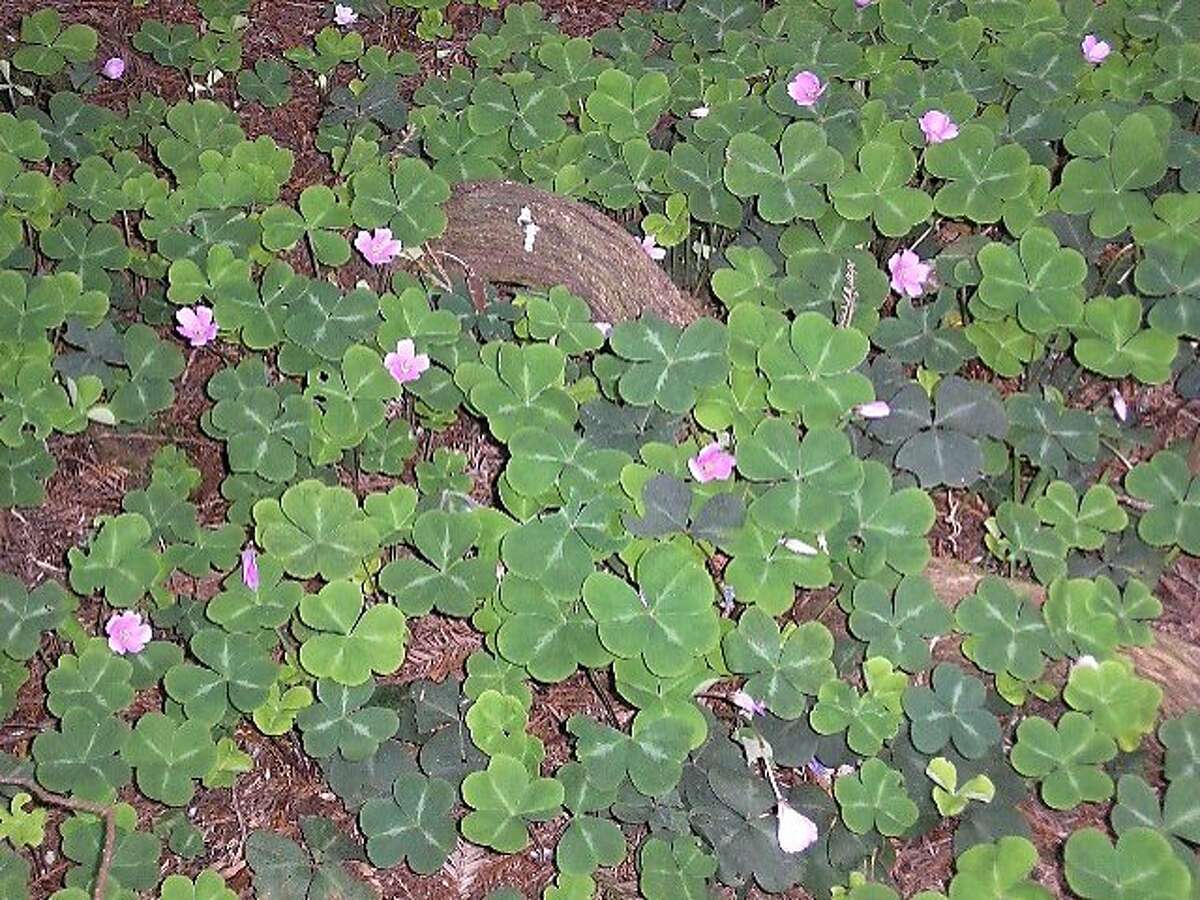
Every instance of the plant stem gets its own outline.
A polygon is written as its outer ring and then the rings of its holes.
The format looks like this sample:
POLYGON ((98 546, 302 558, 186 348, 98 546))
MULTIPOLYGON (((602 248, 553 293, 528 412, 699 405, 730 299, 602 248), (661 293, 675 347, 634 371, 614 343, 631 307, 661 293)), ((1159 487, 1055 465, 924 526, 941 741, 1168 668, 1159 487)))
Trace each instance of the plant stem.
POLYGON ((52 793, 47 791, 31 779, 7 775, 0 775, 0 784, 15 786, 21 788, 43 803, 75 811, 93 814, 105 822, 105 835, 98 867, 96 872, 93 893, 94 900, 104 900, 116 842, 116 810, 114 805, 105 805, 85 800, 52 793))

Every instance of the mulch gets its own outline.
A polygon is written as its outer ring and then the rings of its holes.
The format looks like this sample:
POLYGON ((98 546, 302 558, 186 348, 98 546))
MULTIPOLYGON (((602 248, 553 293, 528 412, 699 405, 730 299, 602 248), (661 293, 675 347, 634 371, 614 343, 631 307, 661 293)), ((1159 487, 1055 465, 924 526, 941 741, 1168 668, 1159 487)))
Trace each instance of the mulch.
MULTIPOLYGON (((210 403, 203 385, 227 360, 211 350, 193 351, 174 406, 141 432, 118 434, 93 427, 81 435, 52 437, 49 446, 58 466, 44 504, 36 510, 0 511, 0 571, 13 572, 31 586, 49 578, 66 579, 66 549, 87 544, 97 516, 118 512, 125 493, 146 485, 152 453, 165 444, 176 443, 202 471, 202 484, 193 499, 204 523, 222 522, 226 506, 218 488, 223 474, 222 447, 199 430, 198 417, 210 403)), ((200 790, 185 812, 206 837, 204 854, 192 862, 164 853, 164 874, 217 868, 241 897, 253 896, 244 851, 247 835, 260 828, 299 838, 298 819, 314 814, 332 819, 346 832, 356 832, 356 823, 328 787, 316 762, 304 753, 297 733, 271 739, 242 724, 234 739, 254 760, 253 771, 240 777, 234 789, 200 790)), ((90 23, 101 35, 99 57, 122 54, 129 65, 122 81, 104 84, 90 100, 120 109, 146 91, 172 102, 188 99, 186 78, 131 50, 131 39, 143 19, 200 24, 200 16, 188 0, 152 0, 138 8, 126 0, 8 0, 0 10, 0 34, 16 34, 22 14, 47 6, 57 7, 67 20, 90 23)), ((516 887, 529 897, 538 896, 554 875, 552 850, 563 822, 536 825, 533 846, 523 854, 503 856, 461 842, 444 869, 430 876, 417 876, 404 866, 382 871, 360 862, 349 865, 384 897, 441 900, 482 897, 499 886, 516 887)), ((266 134, 295 153, 296 163, 284 197, 291 200, 305 186, 333 178, 327 158, 314 147, 321 98, 310 79, 293 78, 293 100, 280 110, 241 106, 241 124, 251 138, 266 134)), ((562 723, 572 714, 585 713, 601 720, 626 707, 604 679, 593 681, 580 674, 558 685, 536 688, 531 731, 544 741, 552 769, 570 756, 562 723)), ((414 51, 423 69, 409 84, 469 62, 464 47, 489 12, 455 2, 447 10, 455 36, 432 47, 415 39, 411 16, 396 9, 384 20, 361 27, 366 43, 414 51)), ((407 656, 395 682, 462 676, 465 658, 480 646, 480 637, 466 623, 434 614, 412 621, 407 656)), ((310 40, 328 22, 327 3, 296 0, 254 0, 244 41, 244 66, 310 40)), ((420 454, 428 459, 439 446, 465 452, 477 502, 492 502, 504 451, 477 422, 464 415, 450 427, 419 441, 420 454)), ((939 517, 931 538, 936 554, 970 561, 984 557, 985 505, 964 492, 935 494, 939 517)), ((1043 859, 1034 875, 1057 896, 1068 896, 1056 858, 1066 834, 1089 823, 1104 828, 1108 806, 1090 803, 1069 814, 1053 813, 1034 801, 1026 809, 1043 859)), ((901 846, 893 873, 904 895, 945 885, 953 865, 952 827, 947 825, 901 846)), ((51 637, 31 664, 32 676, 19 695, 18 707, 0 730, 0 750, 25 754, 34 735, 56 724, 46 715, 42 679, 63 649, 51 637)), ((1193 642, 1200 641, 1200 561, 1182 558, 1159 584, 1167 608, 1160 626, 1193 642)), ((1200 408, 1163 389, 1133 392, 1135 409, 1156 432, 1158 446, 1195 435, 1200 408)), ((570 35, 587 35, 614 24, 628 8, 647 8, 649 0, 541 0, 547 16, 570 35)), ((67 864, 57 846, 57 829, 48 829, 48 843, 34 856, 33 898, 45 898, 60 886, 67 864)), ((604 897, 639 897, 632 860, 617 869, 596 874, 604 897)), ((122 797, 137 809, 140 828, 150 828, 164 810, 127 787, 122 797)), ((829 610, 828 591, 801 596, 794 614, 802 620, 829 610)), ((216 85, 215 98, 233 104, 233 78, 216 85)), ((337 274, 345 286, 368 273, 352 265, 337 274)), ((84 599, 80 616, 89 623, 99 615, 99 606, 84 599)), ((155 692, 143 692, 137 708, 161 701, 155 692)), ((291 264, 306 270, 307 260, 297 253, 291 264)), ((210 584, 197 586, 201 597, 212 591, 210 584)))

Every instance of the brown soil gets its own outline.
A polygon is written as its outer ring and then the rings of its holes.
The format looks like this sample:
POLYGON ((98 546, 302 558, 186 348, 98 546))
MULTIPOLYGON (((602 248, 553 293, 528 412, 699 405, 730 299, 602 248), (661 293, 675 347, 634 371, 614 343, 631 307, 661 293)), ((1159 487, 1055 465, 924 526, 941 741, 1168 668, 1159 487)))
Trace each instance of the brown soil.
MULTIPOLYGON (((49 483, 46 502, 36 510, 0 512, 0 571, 15 573, 30 586, 49 578, 66 579, 66 550, 87 544, 96 516, 118 512, 124 494, 147 483, 149 458, 163 444, 176 443, 202 471, 203 481, 194 499, 204 522, 222 521, 226 507, 218 491, 223 472, 220 444, 209 440, 198 427, 199 414, 208 404, 203 385, 227 360, 208 349, 192 353, 173 408, 140 433, 119 435, 96 427, 79 436, 56 436, 49 444, 59 468, 49 483)), ((357 826, 327 785, 317 764, 303 752, 297 734, 271 739, 244 725, 235 740, 254 759, 254 771, 240 777, 235 790, 200 790, 186 812, 205 835, 205 851, 189 863, 165 852, 164 874, 215 867, 241 897, 253 896, 243 850, 248 833, 265 828, 298 839, 298 818, 311 814, 331 818, 347 833, 357 826)), ((21 15, 46 6, 56 6, 68 20, 90 23, 101 34, 100 58, 120 53, 130 64, 123 80, 103 85, 91 100, 119 109, 146 90, 174 103, 187 97, 185 78, 132 51, 130 41, 143 19, 199 24, 199 15, 187 0, 153 0, 138 9, 128 0, 7 0, 0 9, 0 34, 15 34, 21 15)), ((383 898, 480 898, 499 886, 513 886, 532 898, 554 877, 551 849, 563 824, 561 820, 535 827, 535 844, 528 853, 504 857, 461 842, 445 868, 432 876, 417 876, 403 867, 387 870, 352 864, 383 898)), ((285 196, 333 176, 327 160, 313 145, 321 100, 310 80, 294 78, 294 100, 280 110, 242 106, 241 121, 249 137, 268 134, 297 155, 285 196)), ((566 759, 569 751, 562 725, 571 714, 586 713, 601 720, 626 707, 603 678, 594 682, 580 675, 548 688, 537 688, 531 730, 546 743, 551 769, 566 759)), ((486 14, 477 7, 452 3, 447 14, 455 36, 433 48, 416 40, 410 19, 396 9, 384 20, 361 28, 367 43, 413 50, 423 68, 411 83, 469 61, 463 49, 486 14)), ((407 657, 396 681, 461 675, 465 658, 480 645, 479 636, 462 621, 431 615, 412 622, 407 657)), ((242 65, 306 42, 327 22, 322 3, 297 0, 253 0, 242 65)), ((937 492, 938 521, 931 537, 936 554, 971 562, 983 558, 984 504, 968 492, 937 492)), ((421 456, 428 459, 438 446, 466 452, 476 501, 491 502, 496 475, 503 464, 503 451, 476 422, 464 417, 449 428, 419 442, 421 456)), ((1042 859, 1034 875, 1058 896, 1068 896, 1057 860, 1064 836, 1082 825, 1106 826, 1107 808, 1091 804, 1071 814, 1053 813, 1034 801, 1026 806, 1042 859)), ((0 750, 26 755, 33 736, 56 724, 45 712, 42 678, 63 649, 50 637, 34 661, 16 710, 0 728, 0 750)), ((905 896, 921 888, 944 887, 953 868, 952 828, 946 824, 922 838, 901 844, 893 874, 905 896)), ((1160 627, 1194 642, 1200 639, 1200 561, 1180 559, 1158 586, 1166 610, 1160 627)), ((1134 391, 1131 385, 1125 396, 1157 435, 1156 447, 1195 436, 1200 409, 1166 389, 1134 391)), ((540 0, 546 14, 569 34, 589 34, 611 25, 629 8, 646 8, 649 0, 540 0)), ((34 900, 57 890, 66 868, 52 827, 42 851, 34 855, 34 900)), ((636 874, 629 860, 616 870, 596 874, 603 897, 637 897, 636 874)), ((841 618, 830 614, 830 591, 801 595, 793 612, 798 620, 821 616, 834 628, 841 618)), ((128 788, 122 798, 136 806, 141 827, 149 827, 164 809, 128 788)), ((84 599, 80 616, 89 627, 95 625, 99 607, 84 599)), ((347 285, 367 272, 350 265, 338 275, 347 285)), ((233 102, 231 78, 216 87, 216 98, 233 102)), ((134 705, 141 710, 161 700, 149 692, 134 705)), ((213 584, 189 584, 200 597, 211 593, 213 584)), ((947 243, 961 235, 948 228, 942 239, 947 243)), ((307 260, 298 254, 292 264, 307 269, 307 260)))

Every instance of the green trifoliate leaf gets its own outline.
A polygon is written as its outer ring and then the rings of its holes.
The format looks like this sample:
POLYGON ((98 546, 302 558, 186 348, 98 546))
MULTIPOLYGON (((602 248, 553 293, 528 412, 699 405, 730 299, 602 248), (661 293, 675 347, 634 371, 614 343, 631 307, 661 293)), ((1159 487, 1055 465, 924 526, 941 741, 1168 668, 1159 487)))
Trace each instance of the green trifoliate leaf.
POLYGON ((290 249, 303 239, 308 240, 318 262, 325 265, 338 266, 345 264, 350 258, 350 245, 340 232, 350 227, 352 220, 350 209, 340 204, 333 190, 323 185, 312 185, 300 193, 298 213, 289 206, 276 205, 262 213, 263 244, 268 250, 277 251, 290 249))
POLYGON ((1036 334, 1045 334, 1077 325, 1083 316, 1084 281, 1087 274, 1087 262, 1077 250, 1060 246, 1058 238, 1049 228, 1035 227, 1022 234, 1018 249, 999 243, 990 243, 979 251, 979 265, 983 275, 972 308, 981 318, 995 318, 1002 315, 1016 316, 1023 328, 1036 334))
POLYGON ((682 764, 689 750, 689 730, 686 722, 671 715, 649 721, 635 720, 631 736, 579 714, 568 719, 567 730, 578 739, 576 755, 587 770, 589 780, 602 790, 614 790, 628 776, 633 785, 640 793, 654 797, 664 796, 677 785, 682 773, 682 764))
POLYGON ((1018 144, 1006 144, 997 148, 994 132, 983 124, 964 125, 955 139, 930 146, 925 152, 925 164, 929 173, 946 180, 933 199, 939 214, 957 218, 966 218, 978 223, 991 223, 1000 220, 1005 202, 1018 198, 1027 188, 1028 152, 1018 144))
POLYGON ((953 665, 942 663, 934 669, 930 687, 910 686, 904 692, 904 711, 912 722, 911 737, 915 748, 926 753, 936 753, 952 741, 956 750, 969 759, 980 757, 1001 740, 997 718, 984 708, 986 692, 982 682, 953 665))
POLYGON ((742 690, 766 705, 776 716, 793 720, 803 714, 807 706, 806 696, 815 696, 823 684, 836 675, 832 661, 833 637, 820 622, 809 622, 797 627, 790 624, 782 633, 773 619, 755 606, 742 613, 736 629, 726 633, 722 643, 725 660, 731 671, 749 676, 742 690))
POLYGON ((14 660, 27 660, 37 652, 43 632, 59 627, 76 602, 56 581, 45 581, 31 592, 27 592, 19 580, 7 574, 0 574, 0 650, 14 660))
POLYGON ((1188 896, 1191 888, 1192 878, 1188 867, 1176 857, 1167 839, 1151 829, 1135 828, 1125 831, 1114 846, 1103 833, 1094 828, 1086 828, 1072 834, 1065 846, 1065 871, 1068 884, 1081 897, 1098 900, 1164 900, 1188 896))
POLYGON ((254 513, 259 541, 267 551, 280 560, 288 574, 307 579, 319 573, 325 580, 346 577, 359 570, 365 558, 378 549, 379 538, 374 528, 367 520, 352 493, 344 488, 327 486, 310 479, 289 487, 280 500, 268 499, 255 504, 254 513))
POLYGON ((1077 330, 1080 336, 1075 345, 1075 357, 1085 367, 1111 378, 1121 378, 1131 375, 1145 384, 1160 384, 1170 379, 1171 365, 1177 352, 1178 341, 1169 333, 1156 328, 1140 329, 1142 310, 1141 300, 1131 295, 1124 295, 1118 298, 1098 297, 1089 302, 1084 312, 1084 328, 1077 330))
POLYGON ((382 743, 394 735, 399 727, 399 718, 393 710, 377 706, 365 706, 374 693, 375 685, 369 681, 357 687, 347 687, 327 679, 320 679, 317 684, 317 703, 301 710, 297 716, 297 722, 304 736, 304 746, 307 753, 318 758, 327 758, 338 752, 348 762, 358 762, 370 758, 379 748, 382 743))
POLYGON ((616 354, 634 363, 621 377, 619 385, 622 398, 635 405, 644 406, 654 402, 668 412, 683 413, 694 407, 698 391, 722 381, 728 371, 726 352, 728 339, 725 327, 712 319, 702 319, 682 330, 656 319, 644 318, 638 321, 617 324, 610 337, 610 343, 616 354))
POLYGON ((1130 494, 1151 504, 1151 508, 1138 521, 1138 535, 1152 546, 1177 545, 1190 555, 1200 551, 1200 480, 1192 476, 1184 459, 1173 451, 1163 450, 1147 461, 1136 466, 1126 475, 1125 485, 1130 494))
POLYGON ((916 170, 916 160, 909 147, 890 141, 870 141, 862 146, 857 159, 858 167, 830 186, 830 196, 839 215, 856 222, 871 217, 881 233, 889 237, 898 237, 907 233, 912 227, 928 218, 933 210, 933 199, 923 191, 906 186, 916 170))
POLYGON ((778 336, 759 351, 758 362, 770 382, 768 399, 772 406, 787 412, 798 412, 806 425, 812 427, 835 424, 855 405, 873 400, 873 389, 868 378, 854 370, 864 361, 869 348, 868 340, 856 328, 838 328, 820 313, 805 312, 795 318, 787 337, 778 336))
POLYGON ((798 218, 815 219, 822 217, 827 208, 823 193, 816 186, 829 184, 838 180, 844 171, 841 153, 827 145, 826 133, 819 125, 809 122, 795 122, 785 130, 779 144, 779 152, 759 134, 741 132, 733 136, 726 151, 725 180, 731 192, 741 197, 758 197, 758 212, 768 223, 787 224, 798 218))
POLYGON ((1105 658, 1115 649, 1119 641, 1116 616, 1107 610, 1101 601, 1101 590, 1097 582, 1086 579, 1070 579, 1060 578, 1051 583, 1043 610, 1043 616, 1052 636, 1063 654, 1076 658, 1086 655, 1105 658))
POLYGON ((402 558, 388 564, 380 575, 380 586, 395 599, 396 604, 409 615, 423 615, 435 607, 445 614, 463 617, 471 615, 482 600, 493 593, 496 579, 494 558, 474 553, 480 537, 480 521, 473 512, 447 512, 431 510, 421 514, 413 524, 412 542, 420 556, 402 558))
POLYGON ((33 748, 38 782, 49 790, 57 792, 70 792, 80 797, 103 803, 130 780, 130 765, 118 756, 129 737, 129 728, 111 716, 98 716, 95 711, 80 707, 71 707, 63 714, 60 730, 41 733, 34 739, 33 748))
POLYGON ((899 836, 917 821, 918 813, 917 805, 907 796, 904 776, 878 759, 868 759, 857 774, 840 777, 835 781, 834 792, 846 827, 856 834, 862 834, 873 829, 886 836, 899 836))
POLYGON ((56 666, 46 676, 46 686, 48 691, 47 706, 54 715, 62 717, 74 706, 94 712, 99 719, 127 706, 133 701, 133 691, 130 685, 132 667, 129 662, 116 655, 101 641, 97 640, 89 644, 79 655, 65 654, 60 657, 56 666))
POLYGON ((1045 495, 1035 502, 1034 507, 1043 522, 1050 525, 1069 547, 1087 550, 1098 550, 1104 545, 1105 534, 1123 531, 1129 521, 1126 513, 1119 507, 1115 493, 1108 485, 1098 484, 1090 486, 1081 500, 1071 484, 1056 480, 1047 487, 1045 495))
POLYGON ((404 862, 417 874, 430 874, 441 867, 455 846, 457 834, 451 811, 456 798, 453 787, 445 781, 410 772, 397 778, 391 788, 391 797, 371 799, 365 803, 359 815, 360 826, 367 839, 367 854, 373 865, 388 868, 404 862))
POLYGON ((996 522, 1004 538, 1002 546, 1005 552, 1005 558, 1017 562, 1027 562, 1040 582, 1047 584, 1066 574, 1066 561, 1067 546, 1058 533, 1042 526, 1037 513, 1029 507, 1005 500, 996 511, 996 522))
POLYGON ((1157 711, 1162 699, 1162 691, 1159 686, 1134 674, 1132 664, 1123 658, 1119 657, 1091 665, 1076 664, 1072 667, 1063 697, 1072 708, 1090 714, 1098 731, 1115 740, 1122 751, 1131 752, 1137 748, 1142 737, 1153 729, 1157 711))
POLYGON ((1117 802, 1112 811, 1112 826, 1118 836, 1134 828, 1152 828, 1170 840, 1178 856, 1186 861, 1190 860, 1193 851, 1186 845, 1200 843, 1200 828, 1197 823, 1196 803, 1200 798, 1200 780, 1189 776, 1172 780, 1163 793, 1161 801, 1158 792, 1138 775, 1127 774, 1120 777, 1117 786, 1117 802))
MULTIPOLYGON (((124 803, 116 806, 116 841, 109 872, 111 881, 130 891, 151 891, 160 879, 159 862, 161 844, 158 838, 136 830, 137 817, 133 808, 124 803)), ((66 880, 69 887, 86 891, 89 897, 105 841, 105 824, 96 817, 78 813, 60 826, 63 855, 79 864, 69 871, 66 880)))
POLYGON ((1037 850, 1029 840, 1016 836, 1005 836, 993 843, 978 844, 959 855, 955 864, 956 874, 950 885, 950 896, 958 900, 968 898, 988 898, 995 900, 1006 898, 1025 900, 1050 900, 1050 892, 1029 878, 1038 861, 1037 850))
POLYGON ((661 544, 653 547, 642 556, 637 566, 638 592, 616 576, 596 572, 588 577, 583 590, 584 602, 599 627, 600 640, 609 651, 622 658, 641 656, 651 671, 666 677, 686 671, 695 656, 702 655, 716 647, 719 638, 712 580, 693 556, 674 545, 661 544))
POLYGON ((956 610, 957 628, 967 636, 963 643, 963 653, 984 671, 1025 681, 1033 681, 1041 675, 1045 664, 1044 656, 1052 650, 1052 639, 1035 606, 1019 595, 1002 579, 990 576, 981 580, 974 593, 963 600, 956 610))
POLYGON ((639 853, 640 888, 646 896, 677 896, 684 900, 702 900, 707 896, 708 880, 715 874, 717 867, 716 859, 702 850, 694 838, 678 835, 671 842, 659 837, 651 837, 644 842, 639 853))
POLYGON ((472 810, 461 822, 462 832, 468 840, 508 854, 520 851, 529 844, 527 820, 543 821, 557 814, 564 797, 562 785, 553 779, 531 776, 523 763, 510 757, 499 755, 491 759, 485 772, 472 772, 464 779, 462 790, 464 800, 472 810))
POLYGON ((828 735, 846 731, 846 741, 850 748, 860 754, 871 755, 879 752, 885 742, 896 734, 903 716, 898 704, 890 704, 882 697, 870 692, 860 695, 848 683, 832 678, 820 687, 817 702, 811 711, 809 719, 813 729, 819 734, 828 735))
POLYGON ((619 69, 606 69, 597 77, 595 90, 587 97, 586 106, 588 115, 606 128, 611 139, 619 143, 645 135, 653 127, 669 98, 670 91, 667 77, 659 72, 647 72, 637 80, 619 69))
POLYGON ((139 514, 122 514, 104 521, 87 554, 73 547, 68 553, 71 587, 78 593, 86 595, 102 591, 110 604, 123 607, 132 606, 149 590, 159 574, 160 564, 158 556, 147 546, 151 537, 149 523, 139 514))
POLYGON ((1091 718, 1080 713, 1069 711, 1063 714, 1056 726, 1037 716, 1022 721, 1017 730, 1017 741, 1011 752, 1012 766, 1023 775, 1041 779, 1041 795, 1044 802, 1053 809, 1070 809, 1082 802, 1100 802, 1109 798, 1113 791, 1113 782, 1101 766, 1116 755, 1116 745, 1110 737, 1097 732, 1091 718))
POLYGON ((215 762, 217 755, 208 727, 200 722, 178 722, 158 713, 147 713, 139 719, 121 754, 123 760, 134 767, 137 786, 146 796, 172 806, 183 806, 192 798, 195 788, 194 781, 207 773, 215 762))
POLYGON ((928 667, 931 657, 930 640, 946 633, 954 622, 951 614, 935 594, 927 578, 910 576, 902 579, 893 592, 877 581, 861 580, 854 588, 849 626, 852 633, 861 640, 868 642, 867 657, 884 656, 906 671, 915 672, 928 667))
POLYGON ((1180 778, 1200 776, 1200 713, 1188 712, 1180 716, 1165 721, 1159 729, 1159 738, 1166 750, 1164 765, 1165 777, 1169 780, 1180 778))
POLYGON ((449 198, 449 186, 445 180, 431 172, 423 161, 410 157, 401 159, 391 171, 380 166, 370 167, 355 175, 352 181, 353 199, 351 209, 355 224, 362 228, 372 229, 383 226, 390 228, 394 237, 406 246, 415 246, 440 235, 446 227, 446 216, 440 205, 449 198))
POLYGON ((404 614, 397 608, 386 603, 373 605, 364 611, 362 588, 352 581, 335 581, 327 585, 316 595, 308 594, 300 602, 300 617, 304 624, 318 632, 304 641, 300 651, 300 662, 308 672, 320 678, 329 678, 345 686, 363 685, 374 673, 385 675, 394 672, 402 661, 408 632, 404 614))

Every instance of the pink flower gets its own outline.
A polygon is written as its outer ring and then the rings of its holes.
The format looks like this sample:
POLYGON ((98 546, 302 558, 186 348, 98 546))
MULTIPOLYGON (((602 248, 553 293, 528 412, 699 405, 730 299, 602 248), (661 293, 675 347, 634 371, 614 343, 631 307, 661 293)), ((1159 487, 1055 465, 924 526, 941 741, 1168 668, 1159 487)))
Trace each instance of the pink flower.
POLYGON ((1093 34, 1087 34, 1082 42, 1081 46, 1084 58, 1089 63, 1097 65, 1103 62, 1111 52, 1111 45, 1107 42, 1099 39, 1093 34))
POLYGON ((351 25, 358 21, 358 16, 355 12, 352 7, 348 5, 336 4, 334 20, 335 24, 343 27, 351 25))
POLYGON ((430 366, 429 356, 425 354, 416 354, 414 343, 410 338, 398 341, 395 351, 387 354, 384 361, 385 366, 394 379, 400 384, 416 381, 430 366))
POLYGON ((815 823, 783 801, 779 800, 777 810, 778 826, 777 835, 781 850, 789 854, 802 852, 818 840, 818 832, 815 823))
POLYGON ((820 79, 815 73, 806 70, 797 74, 788 85, 787 90, 790 97, 799 105, 803 107, 813 107, 826 89, 827 85, 822 83, 820 79))
POLYGON ((393 239, 391 230, 387 228, 376 228, 373 234, 363 231, 359 231, 354 243, 355 248, 359 251, 370 265, 375 266, 388 265, 403 250, 402 242, 393 239))
POLYGON ((142 617, 139 613, 131 611, 114 615, 107 623, 105 629, 108 639, 108 643, 112 651, 120 655, 140 652, 151 639, 152 635, 151 627, 143 622, 142 617))
POLYGON ((248 546, 241 552, 242 580, 246 587, 252 591, 258 591, 260 584, 260 578, 257 561, 257 554, 254 546, 248 546))
POLYGON ((700 483, 705 483, 716 480, 724 481, 731 477, 735 463, 735 457, 723 449, 718 442, 713 442, 703 448, 696 456, 688 460, 688 467, 693 477, 700 483))
POLYGON ((657 262, 665 258, 666 254, 666 250, 657 245, 656 238, 652 235, 646 234, 641 241, 641 246, 644 252, 648 257, 657 262))
POLYGON ((194 307, 185 307, 177 311, 176 318, 178 324, 176 330, 180 335, 189 341, 192 347, 201 347, 214 340, 217 334, 217 327, 212 308, 198 305, 194 307))
POLYGON ((888 402, 877 400, 867 403, 860 404, 855 407, 855 411, 859 416, 869 419, 879 419, 888 417, 891 411, 888 402))
POLYGON ((731 702, 748 718, 752 718, 755 715, 765 715, 766 711, 765 704, 742 690, 736 690, 730 697, 731 702))
POLYGON ((932 265, 922 262, 915 252, 906 249, 893 254, 888 261, 888 268, 891 275, 891 287, 896 292, 913 298, 920 297, 924 291, 932 272, 932 265))
POLYGON ((855 6, 860 9, 864 9, 872 3, 872 0, 855 0, 855 6))
POLYGON ((107 60, 102 67, 100 71, 103 76, 111 80, 116 80, 121 78, 125 71, 126 65, 124 60, 120 57, 114 57, 107 60))
POLYGON ((927 144, 937 144, 954 139, 959 135, 958 125, 945 113, 937 110, 930 110, 920 117, 919 124, 927 144))

